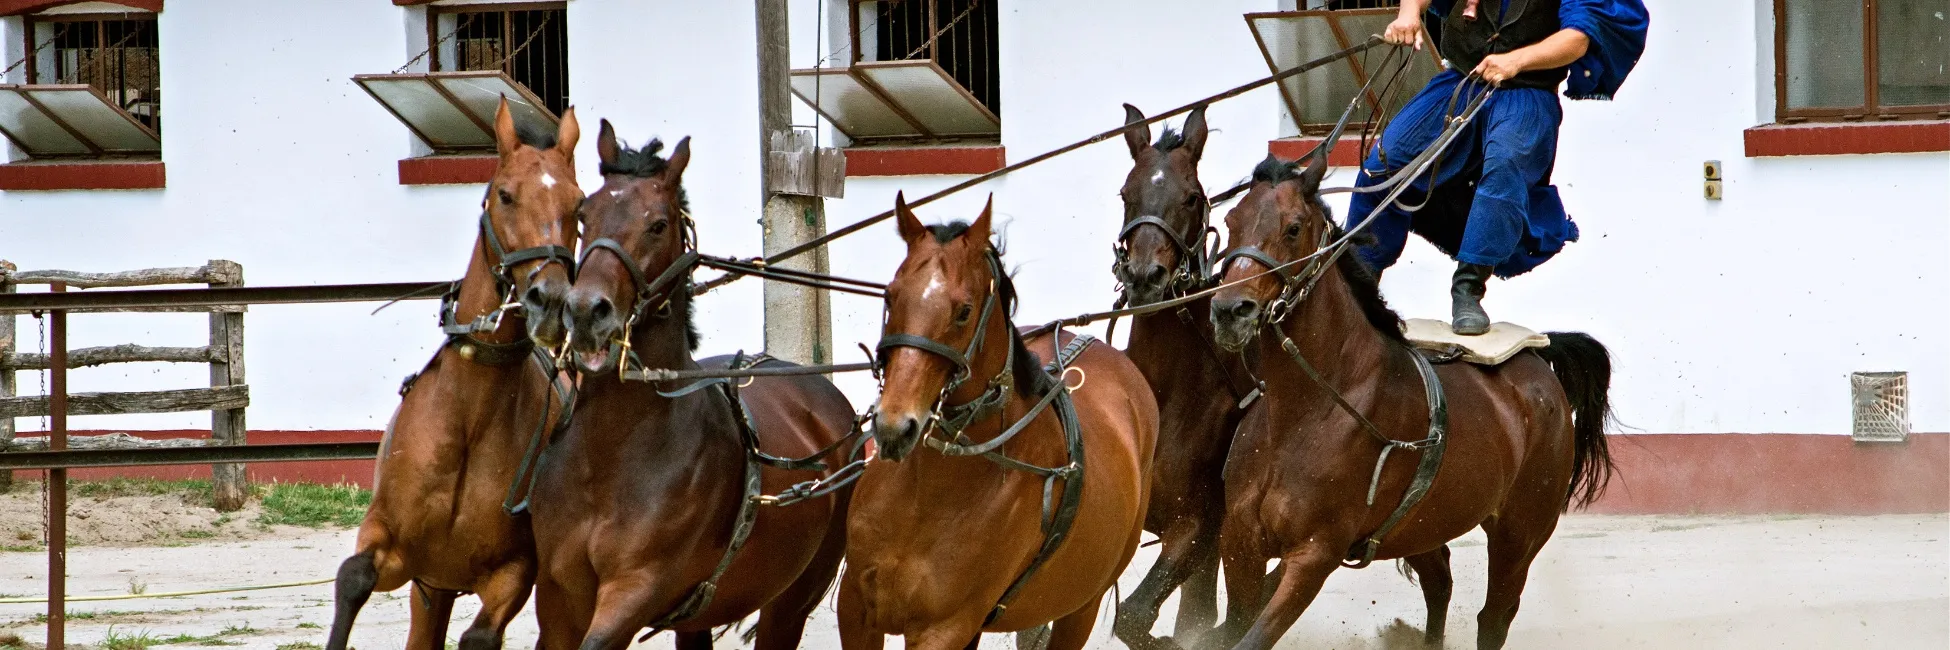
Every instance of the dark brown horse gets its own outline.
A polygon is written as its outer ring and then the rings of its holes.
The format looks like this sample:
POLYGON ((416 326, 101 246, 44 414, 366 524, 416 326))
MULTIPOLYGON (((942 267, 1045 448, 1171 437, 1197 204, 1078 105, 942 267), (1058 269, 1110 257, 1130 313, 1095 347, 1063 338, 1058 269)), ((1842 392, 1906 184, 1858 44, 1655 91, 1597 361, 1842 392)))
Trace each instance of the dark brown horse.
POLYGON ((1371 273, 1351 254, 1308 257, 1342 236, 1318 196, 1325 156, 1314 156, 1308 168, 1270 158, 1259 166, 1248 194, 1227 216, 1230 249, 1220 258, 1229 287, 1214 295, 1213 320, 1220 343, 1237 349, 1256 337, 1264 349, 1259 367, 1268 389, 1262 405, 1249 414, 1231 451, 1225 476, 1228 507, 1221 544, 1228 595, 1227 622, 1207 639, 1207 647, 1271 648, 1319 592, 1323 582, 1344 561, 1403 558, 1425 580, 1429 641, 1441 640, 1451 581, 1446 543, 1480 525, 1488 536, 1489 588, 1478 622, 1478 648, 1502 647, 1534 557, 1550 537, 1562 512, 1597 497, 1612 471, 1604 431, 1608 417, 1609 356, 1602 344, 1581 333, 1552 333, 1550 347, 1523 352, 1498 367, 1453 363, 1430 367, 1402 336, 1400 318, 1383 302, 1371 273), (1261 595, 1269 557, 1282 560, 1270 601, 1241 595, 1261 595), (1417 484, 1418 469, 1430 454, 1439 454, 1432 484, 1417 484), (1388 528, 1411 489, 1426 489, 1425 496, 1388 528))
POLYGON ((556 134, 518 132, 504 100, 494 123, 500 163, 490 184, 474 252, 462 280, 442 304, 443 329, 450 336, 426 367, 402 387, 402 401, 382 442, 373 500, 358 535, 356 553, 342 564, 337 579, 337 606, 327 648, 344 650, 355 616, 373 590, 392 591, 412 580, 410 649, 445 648, 446 629, 457 594, 478 593, 484 606, 460 643, 460 648, 499 648, 505 627, 527 601, 534 578, 534 549, 527 516, 512 516, 503 509, 526 453, 566 410, 568 392, 545 355, 535 355, 531 337, 551 345, 563 338, 558 323, 576 236, 574 213, 583 196, 576 183, 572 154, 579 132, 573 109, 566 111, 556 134), (517 295, 522 308, 501 316, 517 295))
MULTIPOLYGON (((1182 643, 1212 626, 1217 610, 1218 539, 1224 513, 1222 473, 1227 449, 1255 387, 1244 354, 1219 351, 1212 339, 1208 300, 1199 300, 1181 307, 1133 317, 1127 353, 1147 380, 1159 405, 1160 427, 1145 527, 1163 542, 1159 558, 1137 588, 1119 605, 1115 632, 1127 645, 1142 650, 1159 646, 1151 634, 1162 601, 1183 583, 1174 637, 1182 643)), ((1208 132, 1203 107, 1191 111, 1180 133, 1167 128, 1154 144, 1140 110, 1127 104, 1126 141, 1134 162, 1120 193, 1126 210, 1118 241, 1115 274, 1123 286, 1123 303, 1136 307, 1176 298, 1205 288, 1209 202, 1196 173, 1208 132)))
POLYGON ((972 647, 981 632, 1022 631, 1054 621, 1048 648, 1074 650, 1086 643, 1104 594, 1125 568, 1140 539, 1157 427, 1157 408, 1137 368, 1118 351, 1060 331, 1023 339, 1009 323, 1015 291, 990 240, 990 209, 972 223, 925 227, 897 197, 898 228, 908 256, 887 288, 884 333, 879 346, 884 382, 873 429, 878 455, 859 480, 849 522, 848 570, 841 583, 838 612, 843 648, 878 650, 888 634, 906 635, 908 647, 939 650, 972 647), (1060 381, 1041 368, 1054 362, 1060 381))
MULTIPOLYGON (((709 649, 712 629, 760 612, 756 647, 767 650, 796 647, 808 616, 831 584, 844 552, 847 491, 782 507, 754 505, 752 487, 773 494, 820 473, 759 467, 748 444, 780 457, 806 458, 838 441, 853 428, 854 412, 840 391, 820 376, 770 377, 734 382, 755 427, 747 431, 731 390, 723 385, 682 387, 619 380, 620 359, 649 368, 693 369, 689 274, 696 258, 681 180, 691 154, 687 138, 665 159, 656 140, 638 151, 620 147, 606 121, 597 138, 604 183, 583 205, 584 253, 565 311, 570 350, 581 372, 581 396, 571 424, 540 465, 532 508, 541 568, 537 583, 537 608, 544 648, 623 649, 643 627, 676 630, 679 649, 709 649), (744 531, 743 549, 728 554, 744 531)), ((840 466, 836 452, 825 459, 829 467, 840 466)), ((706 359, 702 364, 723 367, 724 359, 706 359)))

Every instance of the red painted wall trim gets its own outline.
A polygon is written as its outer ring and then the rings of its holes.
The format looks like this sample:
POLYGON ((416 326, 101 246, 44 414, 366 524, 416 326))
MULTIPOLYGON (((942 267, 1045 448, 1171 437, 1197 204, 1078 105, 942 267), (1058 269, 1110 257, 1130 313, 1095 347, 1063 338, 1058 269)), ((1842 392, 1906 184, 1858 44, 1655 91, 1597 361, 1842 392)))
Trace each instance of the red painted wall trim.
POLYGON ((1757 126, 1744 130, 1745 155, 1749 157, 1936 152, 1950 151, 1950 121, 1909 121, 1903 122, 1780 125, 1774 124, 1757 126))
POLYGON ((860 147, 844 149, 848 177, 960 174, 970 175, 988 173, 1006 166, 1004 146, 986 146, 890 147, 860 147))
POLYGON ((160 161, 27 161, 0 165, 0 190, 13 191, 56 190, 108 190, 163 189, 166 181, 165 164, 160 161))
MULTIPOLYGON (((1296 160, 1312 152, 1325 138, 1319 137, 1292 137, 1273 140, 1269 142, 1269 153, 1283 160, 1296 160)), ((1329 155, 1329 166, 1348 167, 1360 165, 1360 137, 1343 136, 1329 155)))
MULTIPOLYGON (((1587 511, 1605 514, 1807 514, 1850 515, 1950 512, 1950 433, 1914 433, 1906 443, 1856 443, 1845 435, 1723 434, 1639 434, 1610 436, 1610 448, 1619 468, 1606 494, 1587 511)), ((374 466, 373 460, 252 464, 247 471, 255 482, 353 483, 370 488, 374 466)), ((248 432, 251 444, 378 441, 380 431, 252 431, 248 432)), ((209 478, 210 469, 206 466, 192 466, 74 469, 70 475, 77 480, 97 480, 117 476, 164 478, 209 478)), ((146 438, 208 438, 208 431, 182 430, 131 432, 146 438)), ((108 431, 73 431, 72 435, 98 435, 108 431)))
MULTIPOLYGON (((0 0, 0 16, 9 16, 29 14, 60 6, 85 2, 91 0, 0 0)), ((163 12, 164 0, 105 0, 112 3, 152 12, 163 12)))
POLYGON ((497 168, 498 158, 494 155, 437 155, 423 157, 403 159, 398 162, 399 185, 473 184, 490 182, 497 168))

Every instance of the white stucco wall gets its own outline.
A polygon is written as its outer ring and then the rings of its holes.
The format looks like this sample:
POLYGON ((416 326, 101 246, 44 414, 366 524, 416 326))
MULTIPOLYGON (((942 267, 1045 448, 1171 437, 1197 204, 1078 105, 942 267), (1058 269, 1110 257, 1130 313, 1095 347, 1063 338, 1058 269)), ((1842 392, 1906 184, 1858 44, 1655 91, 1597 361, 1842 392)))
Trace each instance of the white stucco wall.
MULTIPOLYGON (((1772 119, 1768 3, 1655 2, 1651 48, 1616 103, 1568 103, 1556 179, 1585 237, 1537 273, 1493 286, 1488 304, 1494 316, 1540 328, 1587 330, 1611 346, 1618 364, 1614 398, 1625 423, 1650 432, 1847 432, 1849 371, 1910 370, 1915 430, 1950 431, 1950 307, 1950 154, 1743 158, 1741 130, 1772 119), (1700 161, 1724 162, 1727 200, 1700 198, 1700 161)), ((264 8, 243 0, 174 3, 161 17, 163 81, 168 90, 167 190, 123 192, 0 192, 0 256, 28 268, 115 270, 237 259, 252 285, 445 279, 460 272, 474 234, 479 186, 400 187, 395 161, 414 152, 408 132, 348 80, 352 74, 391 71, 418 50, 411 12, 377 0, 264 8)), ((687 186, 706 251, 749 256, 760 248, 755 61, 751 4, 570 0, 571 92, 586 133, 578 160, 585 191, 598 184, 592 144, 598 117, 609 117, 627 141, 694 136, 687 186)), ((1001 0, 1003 143, 1016 161, 1117 124, 1125 101, 1153 113, 1266 74, 1241 13, 1278 9, 1277 0, 1230 0, 1202 3, 1001 0)), ((247 317, 253 429, 380 428, 393 407, 398 378, 418 368, 437 341, 432 303, 418 301, 369 315, 372 305, 258 306, 247 317)), ((922 209, 925 219, 972 218, 992 190, 1024 298, 1018 322, 1033 323, 1111 304, 1110 243, 1120 221, 1116 192, 1129 159, 1115 139, 922 209)), ((1243 177, 1281 130, 1278 97, 1268 88, 1213 107, 1203 178, 1214 191, 1243 177)), ((195 345, 204 339, 204 317, 196 315, 75 315, 71 345, 195 345)), ((758 282, 745 280, 699 301, 706 354, 761 347, 758 282)), ((1418 242, 1383 285, 1404 315, 1444 317, 1449 261, 1418 242)), ((934 177, 855 178, 827 210, 834 227, 889 208, 896 189, 916 198, 962 178, 934 177)), ((147 364, 75 371, 72 390, 147 390, 204 385, 203 367, 147 364)), ((833 246, 835 272, 885 280, 904 251, 886 223, 833 246)), ((855 296, 833 298, 839 359, 878 338, 879 304, 855 296)), ((207 414, 77 418, 75 428, 204 428, 207 414)), ((795 66, 813 65, 817 0, 794 0, 795 66)), ((872 393, 863 376, 842 380, 862 408, 872 393)), ((23 349, 35 349, 34 321, 21 317, 23 349)), ((23 391, 39 387, 33 373, 20 374, 23 391)))

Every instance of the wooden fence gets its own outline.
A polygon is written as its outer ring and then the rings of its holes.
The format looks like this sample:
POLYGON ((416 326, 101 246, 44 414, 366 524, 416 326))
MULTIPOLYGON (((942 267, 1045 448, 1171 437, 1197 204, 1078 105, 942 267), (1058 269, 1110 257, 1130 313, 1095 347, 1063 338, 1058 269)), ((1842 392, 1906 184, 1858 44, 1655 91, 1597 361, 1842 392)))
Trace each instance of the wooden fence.
MULTIPOLYGON (((74 309, 69 313, 110 312, 209 312, 209 345, 202 347, 155 347, 127 344, 69 350, 66 364, 69 369, 117 363, 144 362, 208 363, 209 388, 107 393, 74 393, 68 396, 69 415, 101 415, 211 411, 212 419, 210 445, 246 445, 245 410, 249 403, 249 389, 245 380, 243 304, 217 306, 74 309)), ((161 268, 112 273, 84 273, 56 270, 19 272, 13 264, 0 260, 0 294, 16 292, 19 286, 62 284, 71 289, 199 284, 215 288, 244 286, 242 266, 232 261, 214 260, 201 267, 161 268)), ((15 440, 15 418, 48 416, 50 400, 44 395, 19 396, 16 372, 49 369, 48 354, 23 352, 18 349, 18 314, 0 314, 0 450, 37 448, 31 440, 15 440)), ((227 463, 212 465, 216 508, 224 511, 242 508, 250 492, 243 464, 227 463)), ((102 442, 125 446, 126 439, 102 442)), ((77 440, 77 447, 90 445, 77 440)))

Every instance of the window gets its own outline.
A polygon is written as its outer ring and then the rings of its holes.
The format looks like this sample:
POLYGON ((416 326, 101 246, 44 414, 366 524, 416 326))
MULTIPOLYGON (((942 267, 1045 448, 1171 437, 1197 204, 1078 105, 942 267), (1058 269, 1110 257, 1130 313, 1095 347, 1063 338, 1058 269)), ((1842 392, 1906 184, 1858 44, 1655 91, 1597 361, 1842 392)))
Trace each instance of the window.
POLYGON ((0 133, 33 158, 128 156, 153 157, 160 152, 161 108, 158 28, 153 13, 28 16, 24 20, 20 66, 24 66, 26 85, 0 85, 0 133))
MULTIPOLYGON (((1381 34, 1397 14, 1398 0, 1302 0, 1309 10, 1247 14, 1246 20, 1270 69, 1276 73, 1360 43, 1370 34, 1381 34)), ((1383 58, 1393 48, 1377 48, 1324 67, 1283 80, 1280 84, 1290 124, 1300 135, 1320 135, 1329 131, 1371 75, 1388 75, 1401 60, 1400 55, 1383 70, 1383 58)), ((1432 45, 1420 51, 1400 50, 1408 56, 1408 67, 1392 87, 1385 87, 1387 76, 1377 79, 1361 99, 1368 111, 1355 113, 1354 119, 1365 119, 1384 107, 1391 113, 1399 109, 1441 69, 1441 59, 1432 45)), ((1367 123, 1351 123, 1352 134, 1367 128, 1367 123)))
POLYGON ((1776 121, 1786 123, 1950 118, 1950 21, 1950 0, 1775 0, 1776 121))
POLYGON ((559 3, 438 6, 427 9, 427 48, 394 73, 357 75, 353 79, 436 153, 478 153, 494 148, 493 122, 500 99, 506 97, 517 122, 553 127, 569 104, 566 14, 565 4, 559 3), (427 72, 406 72, 424 60, 427 72))
POLYGON ((793 70, 793 91, 856 143, 913 140, 992 140, 1000 134, 1000 103, 997 0, 849 0, 850 61, 846 67, 793 70))

